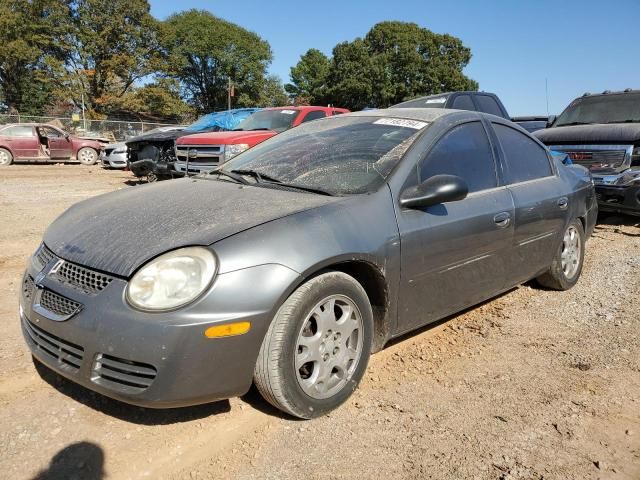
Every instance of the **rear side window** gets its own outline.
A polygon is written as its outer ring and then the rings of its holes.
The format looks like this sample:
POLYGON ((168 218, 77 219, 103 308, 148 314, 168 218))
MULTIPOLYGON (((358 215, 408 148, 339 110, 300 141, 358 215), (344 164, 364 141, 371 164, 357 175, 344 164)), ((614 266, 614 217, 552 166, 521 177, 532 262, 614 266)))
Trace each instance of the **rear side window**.
POLYGON ((15 127, 10 127, 0 131, 0 136, 21 137, 30 137, 34 136, 33 132, 33 128, 29 126, 13 126, 15 127))
POLYGON ((484 127, 480 122, 473 122, 458 126, 451 130, 442 137, 431 150, 420 166, 420 178, 421 182, 435 175, 442 174, 456 175, 462 178, 467 182, 470 192, 479 191, 496 187, 497 183, 496 173, 494 160, 484 127))
POLYGON ((303 123, 314 120, 322 118, 324 118, 327 116, 325 112, 320 110, 316 110, 307 113, 302 122, 303 123))
POLYGON ((493 97, 486 95, 476 95, 475 99, 478 105, 480 111, 484 112, 498 116, 503 117, 503 113, 495 99, 493 97))
POLYGON ((455 109, 475 111, 475 107, 469 95, 459 95, 453 100, 451 108, 455 109))
POLYGON ((549 160, 546 151, 532 139, 526 135, 512 128, 499 124, 492 123, 493 127, 500 142, 506 158, 507 166, 507 183, 517 183, 551 176, 553 174, 549 160))

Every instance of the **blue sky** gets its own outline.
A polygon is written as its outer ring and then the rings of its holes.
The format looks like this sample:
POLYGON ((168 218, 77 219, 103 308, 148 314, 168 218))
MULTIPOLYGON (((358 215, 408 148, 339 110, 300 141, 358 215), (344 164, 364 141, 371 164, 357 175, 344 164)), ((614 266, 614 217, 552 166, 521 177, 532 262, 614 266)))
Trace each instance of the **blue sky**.
POLYGON ((317 48, 330 55, 334 44, 364 35, 375 23, 385 20, 412 21, 435 32, 452 34, 460 38, 472 50, 473 58, 464 73, 479 82, 481 90, 493 92, 499 95, 512 115, 546 114, 545 78, 548 82, 550 113, 557 114, 574 98, 582 93, 640 87, 640 0, 617 0, 613 1, 511 0, 474 1, 470 0, 393 0, 321 0, 314 2, 286 0, 261 1, 257 0, 224 1, 212 0, 150 0, 153 15, 162 20, 172 13, 192 8, 204 9, 255 32, 270 43, 275 57, 269 70, 287 82, 289 78, 289 69, 308 48, 317 48))

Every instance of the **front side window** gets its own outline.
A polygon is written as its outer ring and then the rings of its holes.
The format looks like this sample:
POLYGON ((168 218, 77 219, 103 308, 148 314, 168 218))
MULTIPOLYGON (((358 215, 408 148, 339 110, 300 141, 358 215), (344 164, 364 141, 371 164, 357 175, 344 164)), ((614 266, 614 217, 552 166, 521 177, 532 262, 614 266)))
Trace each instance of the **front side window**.
POLYGON ((517 183, 551 176, 553 174, 549 160, 545 149, 532 139, 523 133, 505 125, 493 123, 493 127, 500 143, 506 159, 507 165, 507 183, 517 183))
POLYGON ((337 116, 318 122, 309 122, 276 136, 246 151, 224 165, 224 171, 253 171, 282 183, 323 190, 336 195, 346 195, 372 192, 382 185, 421 131, 428 126, 428 122, 391 118, 337 116))
POLYGON ((50 127, 42 127, 41 129, 41 133, 48 138, 59 138, 63 136, 61 132, 50 127))
POLYGON ((29 126, 14 126, 10 127, 0 130, 0 136, 17 137, 30 137, 34 136, 33 132, 33 128, 29 126))
POLYGON ((325 112, 320 110, 315 110, 317 111, 312 111, 307 113, 302 122, 303 123, 322 118, 324 118, 327 116, 325 112))
POLYGON ((497 181, 494 158, 491 149, 485 130, 480 122, 472 122, 455 127, 443 136, 430 151, 420 166, 420 181, 422 182, 433 176, 441 174, 455 175, 465 180, 469 188, 469 193, 497 187, 497 181))
POLYGON ((469 95, 459 95, 453 100, 451 108, 455 109, 475 111, 475 107, 469 95))
POLYGON ((501 117, 503 116, 503 113, 495 99, 490 96, 486 95, 478 95, 474 97, 478 104, 480 111, 484 112, 501 117))

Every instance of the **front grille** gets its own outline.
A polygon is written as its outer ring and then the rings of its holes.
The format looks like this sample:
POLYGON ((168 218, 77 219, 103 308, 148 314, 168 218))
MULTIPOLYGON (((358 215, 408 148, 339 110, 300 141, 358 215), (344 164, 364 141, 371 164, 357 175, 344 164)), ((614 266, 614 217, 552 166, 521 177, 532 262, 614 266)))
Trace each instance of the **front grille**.
POLYGON ((39 270, 41 270, 53 259, 55 255, 42 243, 34 255, 34 260, 39 270))
POLYGON ((112 277, 105 275, 81 266, 64 261, 60 266, 55 274, 55 276, 58 280, 84 292, 88 294, 96 294, 101 291, 109 285, 113 279, 112 277))
POLYGON ((69 317, 78 312, 82 306, 81 304, 56 293, 50 290, 44 289, 41 294, 39 302, 40 307, 60 317, 69 317))
POLYGON ((618 168, 624 163, 626 152, 625 150, 614 150, 608 151, 602 150, 600 151, 568 151, 567 153, 574 163, 590 168, 618 168))
POLYGON ((151 385, 157 374, 156 368, 151 365, 124 359, 101 353, 97 355, 93 366, 92 375, 92 382, 128 393, 137 393, 143 391, 151 385))
POLYGON ((82 364, 84 349, 80 346, 62 339, 39 328, 27 320, 23 318, 22 325, 25 333, 38 351, 51 360, 57 362, 59 367, 66 370, 74 373, 78 371, 82 364))
POLYGON ((35 288, 35 284, 34 279, 29 275, 25 275, 23 282, 23 286, 22 290, 24 299, 30 301, 33 297, 34 292, 35 288))
POLYGON ((223 163, 224 159, 224 145, 201 145, 197 146, 193 145, 180 145, 176 147, 176 156, 178 160, 186 162, 188 152, 196 155, 189 158, 189 164, 216 164, 223 163))

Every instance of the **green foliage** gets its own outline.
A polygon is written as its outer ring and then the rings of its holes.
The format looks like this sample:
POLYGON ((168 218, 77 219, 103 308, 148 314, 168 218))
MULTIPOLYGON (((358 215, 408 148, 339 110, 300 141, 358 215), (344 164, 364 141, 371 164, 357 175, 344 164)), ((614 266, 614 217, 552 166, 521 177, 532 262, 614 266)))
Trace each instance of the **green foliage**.
POLYGON ((468 64, 471 58, 470 49, 464 46, 460 39, 446 34, 436 34, 413 23, 391 21, 376 24, 363 39, 357 37, 354 41, 340 43, 334 48, 332 57, 326 70, 324 63, 316 53, 310 55, 310 50, 292 70, 292 86, 288 88, 289 93, 307 95, 312 98, 323 98, 326 102, 356 110, 369 106, 383 108, 414 97, 455 90, 477 90, 478 84, 464 75, 462 71, 468 64))
POLYGON ((290 104, 289 98, 279 77, 275 75, 270 75, 265 78, 263 83, 259 90, 260 94, 258 101, 250 104, 242 104, 239 97, 238 106, 253 106, 257 105, 263 107, 271 107, 286 106, 290 104))
POLYGON ((130 89, 123 95, 113 102, 113 106, 120 112, 126 112, 141 115, 148 119, 150 118, 157 117, 162 120, 169 120, 180 121, 184 118, 193 116, 194 112, 192 108, 184 102, 180 96, 180 87, 176 80, 159 78, 155 82, 147 84, 141 87, 135 87, 130 89))
POLYGON ((266 70, 272 59, 270 45, 256 34, 230 22, 218 18, 206 11, 190 10, 169 17, 164 23, 164 33, 163 42, 167 55, 165 74, 181 82, 184 94, 197 109, 206 112, 227 108, 227 88, 229 77, 233 83, 237 97, 232 100, 232 106, 239 104, 246 106, 257 105, 261 99, 261 89, 265 84, 266 70))
POLYGON ((47 103, 47 95, 42 95, 51 89, 51 78, 46 72, 46 66, 60 60, 64 54, 64 47, 58 42, 63 30, 60 26, 67 13, 66 2, 59 0, 1 0, 0 5, 0 85, 4 101, 11 111, 20 110, 30 111, 37 107, 36 102, 47 103))
POLYGON ((305 103, 317 105, 323 105, 328 103, 328 87, 327 82, 330 69, 330 61, 328 57, 318 50, 312 48, 302 55, 300 61, 292 68, 290 73, 291 83, 285 85, 285 90, 293 97, 305 103))

